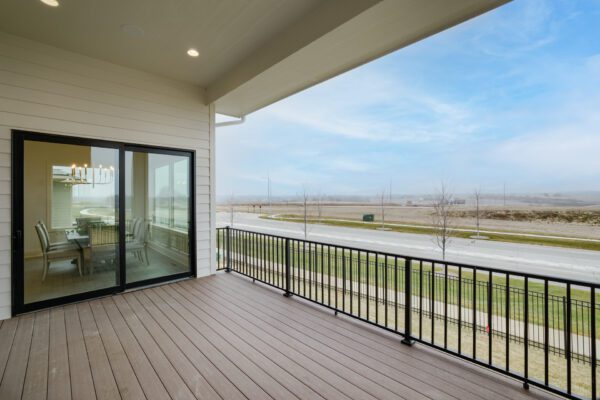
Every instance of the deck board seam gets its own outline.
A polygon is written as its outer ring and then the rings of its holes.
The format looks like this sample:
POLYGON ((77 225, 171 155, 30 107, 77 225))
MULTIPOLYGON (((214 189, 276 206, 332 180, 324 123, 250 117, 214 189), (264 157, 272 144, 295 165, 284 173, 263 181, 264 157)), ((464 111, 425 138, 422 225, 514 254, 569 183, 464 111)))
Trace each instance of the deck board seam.
MULTIPOLYGON (((318 320, 322 322, 321 326, 322 326, 329 330, 333 330, 333 326, 340 327, 340 324, 333 324, 334 321, 330 321, 322 315, 323 311, 319 310, 310 310, 315 312, 313 313, 303 309, 306 308, 306 304, 297 303, 293 305, 289 302, 288 306, 300 311, 304 315, 310 316, 313 320, 318 320)), ((271 304, 273 303, 267 301, 273 296, 277 295, 272 288, 261 284, 261 289, 266 289, 262 294, 266 303, 271 304)), ((236 286, 242 288, 247 291, 254 289, 247 285, 251 282, 243 277, 236 277, 232 279, 237 279, 243 283, 241 285, 236 283, 236 286)), ((450 369, 445 369, 446 373, 453 375, 458 379, 464 380, 471 384, 476 385, 480 384, 482 382, 474 382, 470 379, 465 379, 465 375, 460 375, 452 374, 450 369)), ((512 399, 513 397, 489 388, 485 388, 495 395, 507 399, 512 399)), ((390 348, 403 357, 410 356, 408 357, 414 358, 414 356, 403 353, 398 349, 394 349, 393 347, 386 345, 386 348, 390 348)), ((217 282, 213 279, 211 279, 210 284, 218 290, 222 284, 217 282)), ((354 331, 352 332, 366 340, 370 339, 369 338, 360 333, 354 331)), ((477 374, 477 378, 488 379, 486 380, 492 379, 488 376, 477 374)), ((351 324, 355 321, 349 320, 351 321, 339 321, 344 325, 351 324)), ((434 368, 437 367, 422 359, 420 361, 434 368)), ((355 343, 357 340, 348 336, 344 336, 355 343)), ((470 392, 478 397, 480 394, 470 392)), ((362 326, 356 326, 360 329, 364 329, 362 326)), ((281 312, 278 312, 282 315, 285 315, 281 312)), ((443 379, 438 376, 439 379, 443 379)), ((304 318, 300 316, 299 318, 304 318)), ((468 371, 472 372, 476 371, 468 371)))
MULTIPOLYGON (((321 358, 329 360, 335 363, 344 368, 351 374, 362 378, 376 386, 381 388, 392 393, 390 390, 383 385, 379 383, 374 381, 370 378, 365 376, 359 372, 351 368, 350 368, 325 354, 318 349, 316 349, 305 343, 301 339, 293 339, 300 345, 310 349, 314 352, 318 354, 321 358)), ((331 372, 335 372, 331 368, 314 359, 313 357, 309 357, 316 363, 320 365, 331 372)), ((377 394, 371 393, 361 388, 363 390, 371 396, 375 398, 381 398, 377 394)), ((354 385, 353 383, 346 378, 338 374, 335 374, 341 379, 354 385)), ((277 327, 270 324, 274 331, 277 331, 277 327)), ((240 316, 241 319, 244 313, 242 313, 240 316)), ((253 324, 257 327, 256 323, 253 324)), ((399 396, 396 393, 395 396, 399 396)))
POLYGON ((85 336, 83 330, 83 326, 81 320, 81 316, 80 316, 78 304, 74 304, 72 305, 76 312, 79 323, 79 328, 81 329, 82 341, 86 350, 86 357, 88 364, 90 372, 92 384, 94 389, 95 397, 97 400, 98 398, 98 393, 96 387, 96 383, 94 379, 94 375, 92 370, 92 366, 90 358, 90 353, 88 349, 88 345, 85 339, 85 336))
MULTIPOLYGON (((321 363, 308 355, 304 354, 304 356, 314 363, 318 365, 322 368, 327 370, 337 376, 341 380, 345 382, 349 385, 353 386, 362 391, 363 389, 356 385, 352 382, 345 378, 321 363)), ((284 346, 289 347, 289 344, 281 340, 274 337, 274 336, 267 332, 270 336, 281 342, 284 346)), ((259 331, 261 328, 254 323, 245 319, 246 323, 247 323, 256 327, 259 331)), ((301 368, 306 369, 301 363, 297 363, 301 368)), ((285 356, 285 354, 277 350, 281 354, 285 356)), ((299 349, 294 351, 300 353, 299 349)), ((374 398, 378 398, 376 396, 370 395, 374 398)), ((241 316, 238 318, 243 319, 241 316)), ((330 386, 334 386, 331 383, 330 386)), ((366 391, 365 394, 369 394, 366 391)), ((256 334, 253 335, 256 337, 256 334)), ((340 390, 336 388, 338 391, 340 390)))
MULTIPOLYGON (((133 293, 130 293, 126 296, 124 296, 125 300, 129 303, 132 310, 137 316, 137 312, 133 308, 130 302, 130 297, 133 297, 139 303, 143 310, 147 313, 149 318, 154 322, 159 330, 162 331, 165 336, 171 340, 172 345, 178 350, 180 354, 192 367, 200 377, 204 380, 206 384, 210 386, 214 392, 220 399, 221 397, 215 389, 206 378, 191 361, 185 354, 176 344, 170 337, 166 331, 158 323, 151 314, 137 298, 133 293)), ((142 320, 138 315, 138 320, 140 321, 147 331, 153 338, 158 347, 165 356, 170 361, 169 357, 167 356, 166 351, 156 340, 152 334, 149 330, 150 329, 142 320)), ((197 398, 195 394, 195 390, 186 380, 179 372, 179 369, 171 362, 172 367, 175 371, 190 390, 193 396, 197 398)))
MULTIPOLYGON (((380 362, 402 375, 406 376, 410 379, 420 382, 426 386, 430 383, 416 376, 407 373, 398 366, 374 357, 373 356, 355 348, 350 349, 368 358, 373 362, 380 362)), ((465 392, 477 398, 482 395, 470 391, 445 380, 436 375, 435 379, 449 385, 459 391, 465 392)), ((288 316, 284 314, 281 308, 271 302, 263 303, 259 302, 257 303, 266 307, 281 315, 281 319, 285 320, 288 316)), ((463 398, 465 394, 453 394, 442 389, 436 385, 439 391, 454 398, 463 398)), ((315 328, 309 325, 307 320, 303 318, 303 321, 294 321, 299 325, 303 326, 307 331, 315 328)), ((320 331, 318 333, 329 341, 336 341, 336 339, 320 331)), ((208 289, 217 296, 217 288, 209 283, 208 285, 214 290, 208 289)), ((394 380, 399 383, 412 388, 411 386, 388 375, 389 378, 394 380)), ((245 300, 240 297, 238 292, 233 293, 241 302, 245 300)), ((431 394, 425 393, 413 388, 413 389, 430 398, 431 394)), ((340 342, 340 346, 346 347, 350 347, 350 344, 340 342)), ((321 340, 317 340, 325 346, 331 348, 329 344, 325 343, 321 340)), ((393 359, 398 363, 402 362, 401 360, 393 359)), ((367 368, 374 369, 363 363, 362 363, 367 368)), ((288 324, 294 330, 296 328, 288 324)), ((352 341, 354 344, 359 342, 352 341)), ((422 374, 425 375, 425 370, 422 374)), ((256 299, 251 300, 256 301, 256 299)), ((339 351, 343 353, 340 349, 339 351)))
MULTIPOLYGON (((229 330, 223 323, 218 320, 213 316, 209 314, 196 305, 193 306, 198 309, 208 316, 207 317, 214 321, 222 327, 220 330, 227 331, 229 332, 243 342, 248 346, 252 348, 257 352, 261 354, 266 358, 290 375, 300 382, 303 382, 294 376, 294 374, 287 369, 283 367, 277 362, 272 359, 269 355, 264 353, 251 344, 241 336, 234 331, 229 330)), ((305 384, 305 386, 317 396, 321 398, 325 398, 323 396, 309 386, 305 384)), ((310 373, 310 370, 306 369, 301 364, 295 363, 298 367, 307 372, 310 373)), ((291 362, 295 362, 282 352, 277 352, 282 356, 289 360, 291 362)), ((233 323, 241 327, 239 324, 235 323, 232 319, 227 316, 227 320, 229 320, 233 323)), ((252 336, 259 340, 254 333, 252 336)), ((217 330, 214 330, 219 334, 221 333, 217 330)), ((328 383, 322 381, 326 384, 328 383)))
MULTIPOLYGON (((170 398, 174 400, 165 383, 158 372, 148 356, 144 347, 140 344, 138 339, 128 324, 121 312, 121 311, 114 302, 111 295, 111 298, 106 298, 102 300, 102 305, 106 312, 109 320, 114 327, 113 321, 110 317, 110 315, 106 309, 104 302, 111 302, 114 307, 116 311, 120 316, 123 321, 123 326, 130 332, 131 336, 144 356, 149 366, 154 372, 154 373, 158 378, 165 391, 170 398)), ((125 345, 117 335, 122 346, 125 350, 125 345)), ((125 352, 130 363, 131 361, 127 352, 125 352)), ((135 368, 132 367, 135 374, 135 368)), ((148 397, 145 392, 144 393, 145 396, 148 397)), ((132 351, 135 349, 131 349, 132 351)), ((142 389, 144 388, 142 385, 142 389)))
MULTIPOLYGON (((382 377, 382 379, 388 379, 405 388, 407 391, 419 394, 425 398, 432 398, 432 395, 420 392, 419 390, 404 383, 382 374, 370 367, 360 362, 355 363, 360 365, 365 368, 371 371, 373 376, 382 377)), ((320 350, 321 345, 328 348, 332 351, 345 357, 351 358, 350 357, 334 349, 317 339, 310 338, 316 342, 316 345, 309 344, 300 339, 296 339, 297 341, 319 353, 324 357, 331 358, 320 350)), ((391 390, 384 384, 375 380, 371 377, 364 374, 364 372, 354 368, 348 368, 354 373, 378 386, 387 390, 391 390)), ((268 325, 273 329, 277 328, 274 324, 265 320, 258 315, 268 316, 266 313, 256 310, 256 312, 261 314, 254 314, 255 317, 260 319, 263 323, 268 325)), ((238 306, 236 306, 243 314, 248 312, 248 311, 238 306)), ((294 326, 286 324, 290 330, 295 330, 294 326)), ((239 301, 243 301, 244 300, 238 297, 239 301)), ((375 396, 378 397, 376 394, 370 393, 375 396)))
MULTIPOLYGON (((193 361, 188 355, 175 340, 172 340, 173 344, 181 353, 185 358, 190 363, 200 376, 202 376, 207 383, 219 397, 224 400, 223 397, 217 390, 210 381, 198 368, 193 361)), ((170 336, 169 334, 159 322, 156 318, 147 308, 146 304, 142 302, 138 300, 141 305, 146 311, 149 315, 157 326, 163 331, 165 335, 170 336)), ((140 290, 133 293, 136 297, 144 291, 140 290)), ((212 362, 211 363, 213 368, 217 369, 212 362)), ((146 295, 146 298, 150 299, 146 295)))
MULTIPOLYGON (((365 336, 363 330, 368 328, 373 329, 369 326, 361 326, 355 323, 352 319, 342 320, 324 318, 323 311, 318 309, 319 306, 311 303, 294 303, 285 303, 288 306, 311 318, 322 322, 320 325, 329 330, 333 330, 334 327, 351 327, 357 329, 352 331, 354 335, 358 336, 368 341, 373 338, 365 336), (306 310, 307 306, 316 308, 314 309, 306 310)), ((400 357, 405 357, 416 358, 399 347, 394 347, 387 344, 382 344, 388 349, 392 351, 400 357)), ((277 295, 271 287, 263 285, 260 287, 267 290, 263 293, 265 298, 277 295)), ((475 375, 479 378, 486 379, 490 379, 489 375, 482 375, 480 371, 469 370, 469 372, 475 375)), ((466 380, 464 375, 452 374, 448 369, 446 372, 453 375, 458 379, 466 380)), ((423 359, 418 360, 434 368, 439 365, 433 364, 423 359)), ((510 400, 511 397, 490 389, 496 394, 510 400)), ((452 360, 440 360, 450 367, 457 366, 450 364, 452 360)), ((481 382, 474 382, 469 379, 466 381, 477 386, 481 382)), ((344 336, 354 342, 360 342, 349 336, 344 336)), ((394 339, 383 337, 384 340, 388 341, 394 339)), ((235 279, 245 280, 244 276, 235 279)), ((241 286, 248 290, 247 286, 241 286)), ((378 345, 382 342, 376 341, 378 345)), ((422 350, 429 350, 426 347, 422 350)), ((366 345, 368 348, 373 346, 366 345)), ((381 350, 374 349, 376 352, 381 350)), ((301 302, 306 300, 300 299, 301 302)), ((373 332, 365 332, 368 333, 375 333, 373 332)), ((247 283, 243 282, 244 285, 247 283)))
MULTIPOLYGON (((189 386, 185 382, 185 380, 181 377, 179 373, 170 360, 165 354, 156 341, 143 324, 141 324, 141 328, 146 332, 154 344, 158 349, 173 371, 183 382, 189 391, 189 386)), ((156 374, 160 377, 160 374, 156 370, 153 363, 147 355, 146 350, 142 344, 139 341, 137 337, 134 333, 129 321, 125 317, 121 309, 113 298, 110 299, 115 303, 115 307, 119 310, 125 322, 132 332, 133 336, 148 359, 156 374)), ((173 398, 173 394, 171 394, 167 385, 163 381, 163 384, 168 394, 173 398)), ((136 318, 139 322, 139 319, 136 314, 136 318)), ((193 397, 195 397, 191 391, 190 391, 193 397)))
POLYGON ((121 392, 117 378, 115 374, 115 370, 113 364, 116 360, 112 360, 107 349, 104 345, 105 341, 102 337, 102 334, 100 330, 100 324, 96 318, 96 314, 93 309, 92 305, 96 305, 97 307, 101 307, 103 311, 106 316, 106 325, 105 329, 109 329, 113 332, 116 339, 120 347, 120 349, 132 372, 143 395, 147 398, 146 394, 144 392, 143 387, 130 360, 121 343, 118 336, 115 331, 103 305, 102 302, 98 301, 93 303, 89 302, 91 314, 95 322, 98 329, 98 335, 101 337, 103 346, 115 380, 119 392, 121 392))
MULTIPOLYGON (((225 358, 232 364, 237 366, 236 361, 232 360, 221 350, 219 346, 217 346, 203 334, 200 332, 196 326, 188 321, 193 330, 199 335, 200 335, 208 342, 225 358)), ((268 396, 273 399, 274 399, 272 395, 260 385, 257 381, 247 374, 245 370, 241 368, 238 368, 242 374, 243 374, 259 388, 268 396)), ((170 304, 169 307, 175 311, 179 316, 185 320, 186 318, 182 315, 173 307, 170 304)), ((152 288, 155 293, 161 287, 156 287, 158 288, 152 288)), ((158 296, 163 300, 165 299, 159 294, 158 296)))
POLYGON ((18 327, 20 322, 20 318, 16 321, 16 325, 12 334, 11 341, 8 353, 6 357, 6 361, 2 375, 2 377, 0 377, 0 387, 4 383, 4 379, 9 362, 10 358, 10 355, 13 349, 14 341, 18 327))

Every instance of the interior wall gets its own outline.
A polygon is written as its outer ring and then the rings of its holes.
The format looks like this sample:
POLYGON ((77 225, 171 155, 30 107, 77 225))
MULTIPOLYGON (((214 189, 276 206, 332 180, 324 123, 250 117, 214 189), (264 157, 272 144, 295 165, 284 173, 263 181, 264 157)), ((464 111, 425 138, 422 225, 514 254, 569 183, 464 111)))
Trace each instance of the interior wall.
POLYGON ((147 209, 148 205, 148 185, 147 187, 148 179, 147 177, 148 171, 147 165, 148 153, 134 152, 132 155, 132 162, 133 166, 132 175, 132 218, 141 218, 147 221, 148 217, 147 209))
POLYGON ((90 151, 88 147, 30 141, 26 141, 24 148, 24 177, 25 181, 24 194, 24 239, 24 245, 25 257, 33 257, 41 255, 42 250, 34 226, 39 221, 43 221, 50 231, 52 227, 51 203, 52 199, 52 179, 51 174, 53 165, 70 165, 74 163, 78 165, 90 164, 90 151))
POLYGON ((101 61, 0 32, 0 320, 11 316, 11 130, 18 129, 46 133, 195 150, 196 182, 197 272, 200 277, 214 272, 214 240, 210 228, 215 225, 213 208, 210 201, 213 197, 211 147, 214 142, 211 109, 202 102, 203 94, 200 88, 101 61))

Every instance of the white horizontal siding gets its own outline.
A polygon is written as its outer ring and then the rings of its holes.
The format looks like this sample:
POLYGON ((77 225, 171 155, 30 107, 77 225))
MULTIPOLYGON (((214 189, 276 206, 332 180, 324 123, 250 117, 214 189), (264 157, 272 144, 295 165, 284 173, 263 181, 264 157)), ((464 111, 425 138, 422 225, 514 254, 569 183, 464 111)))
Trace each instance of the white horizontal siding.
POLYGON ((11 196, 11 130, 16 129, 142 144, 188 149, 196 152, 196 170, 197 270, 200 277, 213 272, 212 259, 211 227, 215 224, 210 200, 214 197, 211 175, 212 155, 211 122, 214 118, 209 107, 203 104, 203 91, 199 88, 108 63, 24 39, 0 33, 0 320, 10 316, 11 286, 10 254, 11 196))

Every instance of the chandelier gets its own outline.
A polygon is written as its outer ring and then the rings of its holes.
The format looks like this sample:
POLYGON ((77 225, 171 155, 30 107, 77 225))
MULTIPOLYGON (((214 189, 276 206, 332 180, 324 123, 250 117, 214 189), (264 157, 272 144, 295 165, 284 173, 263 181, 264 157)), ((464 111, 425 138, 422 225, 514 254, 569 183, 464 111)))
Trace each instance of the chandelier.
POLYGON ((113 166, 105 167, 101 165, 88 167, 87 163, 82 166, 77 166, 76 164, 72 164, 70 172, 65 179, 60 182, 65 184, 65 186, 84 185, 91 184, 93 188, 96 185, 101 185, 112 184, 114 181, 115 170, 113 166))

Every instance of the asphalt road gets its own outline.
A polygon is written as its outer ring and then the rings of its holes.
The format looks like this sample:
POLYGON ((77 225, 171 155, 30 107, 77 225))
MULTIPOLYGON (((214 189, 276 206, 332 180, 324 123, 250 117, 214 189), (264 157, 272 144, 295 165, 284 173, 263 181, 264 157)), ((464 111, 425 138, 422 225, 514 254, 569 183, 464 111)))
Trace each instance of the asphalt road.
MULTIPOLYGON (((590 282, 600 283, 600 252, 534 245, 497 242, 492 241, 452 238, 446 253, 446 260, 453 262, 459 262, 495 268, 590 282)), ((442 259, 441 250, 436 246, 434 237, 426 235, 372 230, 321 225, 308 225, 308 240, 361 248, 410 256, 437 259, 442 259)), ((233 224, 235 228, 297 238, 304 238, 303 223, 298 223, 261 219, 257 214, 235 213, 233 224)), ((217 227, 225 226, 230 223, 230 213, 217 213, 217 227)))

